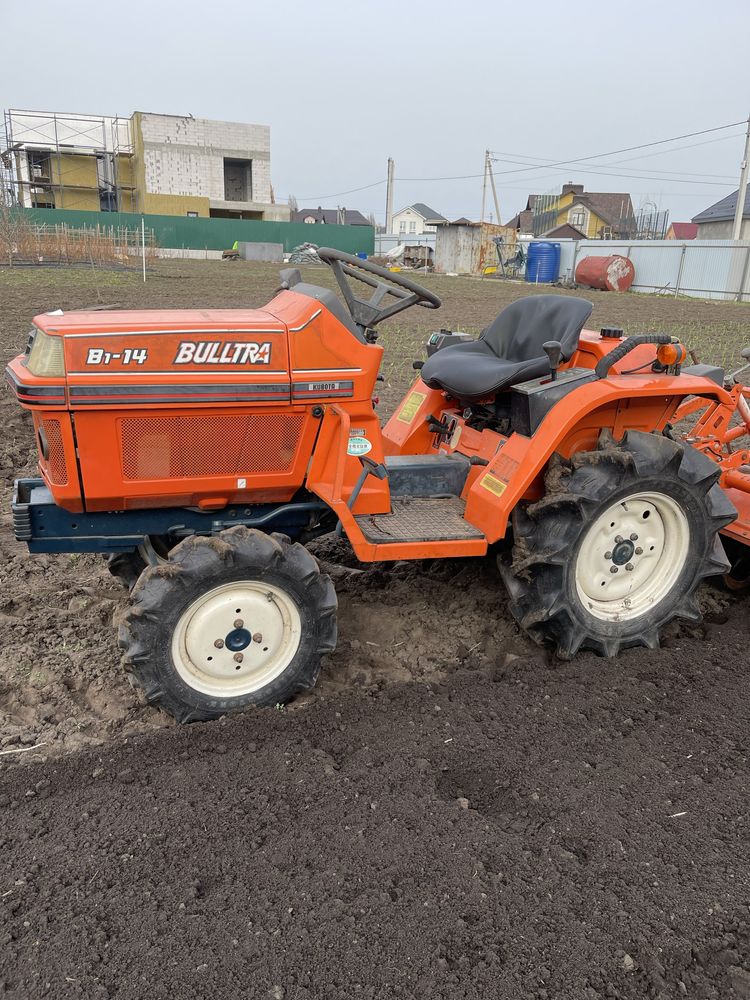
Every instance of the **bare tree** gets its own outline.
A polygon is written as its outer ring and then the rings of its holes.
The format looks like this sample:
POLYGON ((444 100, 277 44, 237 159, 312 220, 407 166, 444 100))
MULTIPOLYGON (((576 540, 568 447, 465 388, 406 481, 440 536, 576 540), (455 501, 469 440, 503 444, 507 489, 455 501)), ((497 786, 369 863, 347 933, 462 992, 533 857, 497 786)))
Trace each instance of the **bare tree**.
POLYGON ((0 188, 0 256, 7 259, 9 266, 13 266, 14 255, 18 254, 21 246, 26 243, 30 232, 30 226, 21 209, 13 203, 10 193, 5 188, 0 188))
POLYGON ((298 211, 298 205, 296 197, 291 194, 288 197, 288 205, 291 213, 294 213, 298 211))

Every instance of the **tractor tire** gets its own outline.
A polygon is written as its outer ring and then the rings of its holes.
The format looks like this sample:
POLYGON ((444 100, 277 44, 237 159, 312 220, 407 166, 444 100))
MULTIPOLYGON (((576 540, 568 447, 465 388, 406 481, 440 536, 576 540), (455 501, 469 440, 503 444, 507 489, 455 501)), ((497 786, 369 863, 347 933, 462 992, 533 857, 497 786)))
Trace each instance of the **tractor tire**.
POLYGON ((337 600, 333 585, 304 547, 279 534, 270 535, 238 525, 211 538, 194 536, 182 541, 169 554, 166 565, 146 567, 131 591, 129 606, 120 617, 118 640, 123 653, 123 666, 151 704, 159 706, 181 723, 210 720, 251 706, 273 706, 291 701, 296 695, 313 687, 319 674, 321 656, 335 649, 337 600))
POLYGON ((552 643, 559 658, 568 659, 583 647, 610 657, 631 646, 658 648, 661 629, 675 617, 698 622, 701 617, 694 592, 702 578, 726 573, 729 564, 717 532, 736 517, 736 511, 717 484, 718 465, 690 447, 656 434, 628 431, 620 443, 603 431, 596 451, 576 453, 569 461, 556 456, 547 471, 544 498, 513 511, 514 545, 512 563, 499 565, 511 599, 510 610, 521 627, 540 643, 552 643))
POLYGON ((177 543, 169 536, 149 536, 144 544, 131 551, 112 553, 107 560, 107 565, 109 572, 130 590, 146 567, 154 564, 162 565, 166 564, 169 551, 177 543))

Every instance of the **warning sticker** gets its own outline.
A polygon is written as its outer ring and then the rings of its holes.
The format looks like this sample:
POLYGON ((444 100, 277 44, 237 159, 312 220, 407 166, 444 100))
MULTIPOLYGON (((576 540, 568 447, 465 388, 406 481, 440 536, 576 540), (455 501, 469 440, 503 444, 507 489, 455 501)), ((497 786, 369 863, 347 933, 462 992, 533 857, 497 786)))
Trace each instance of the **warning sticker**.
POLYGON ((416 391, 412 391, 407 398, 400 411, 397 418, 400 422, 411 423, 420 407, 426 398, 426 394, 416 391))
POLYGON ((488 472, 480 481, 480 485, 491 492, 498 497, 502 495, 507 487, 508 485, 488 472))
POLYGON ((493 472, 503 481, 507 484, 518 469, 520 462, 511 456, 501 453, 495 458, 492 463, 493 472))

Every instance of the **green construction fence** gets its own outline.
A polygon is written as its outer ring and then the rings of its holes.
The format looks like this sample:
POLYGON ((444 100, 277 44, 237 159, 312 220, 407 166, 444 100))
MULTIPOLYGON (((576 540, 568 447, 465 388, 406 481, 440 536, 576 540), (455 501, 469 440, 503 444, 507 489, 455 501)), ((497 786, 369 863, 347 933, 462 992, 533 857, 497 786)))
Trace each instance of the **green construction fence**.
POLYGON ((355 226, 299 223, 159 215, 146 215, 118 212, 95 212, 59 209, 24 209, 24 213, 36 224, 56 225, 65 224, 71 228, 122 227, 140 231, 142 217, 147 228, 153 230, 157 246, 170 249, 221 250, 231 248, 235 241, 273 243, 283 244, 284 251, 288 252, 301 243, 311 242, 321 246, 329 246, 352 254, 365 253, 374 254, 374 229, 370 226, 355 226))

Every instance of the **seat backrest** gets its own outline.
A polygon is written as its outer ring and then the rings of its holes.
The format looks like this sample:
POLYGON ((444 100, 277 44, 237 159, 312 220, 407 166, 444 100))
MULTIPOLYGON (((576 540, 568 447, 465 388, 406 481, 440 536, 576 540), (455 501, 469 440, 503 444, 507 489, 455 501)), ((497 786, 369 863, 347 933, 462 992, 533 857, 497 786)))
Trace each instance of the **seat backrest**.
POLYGON ((499 358, 512 361, 524 361, 545 356, 541 345, 548 341, 559 341, 562 346, 562 358, 567 361, 576 350, 581 332, 593 309, 593 304, 587 300, 573 296, 553 295, 534 295, 519 299, 507 306, 479 336, 499 358))

